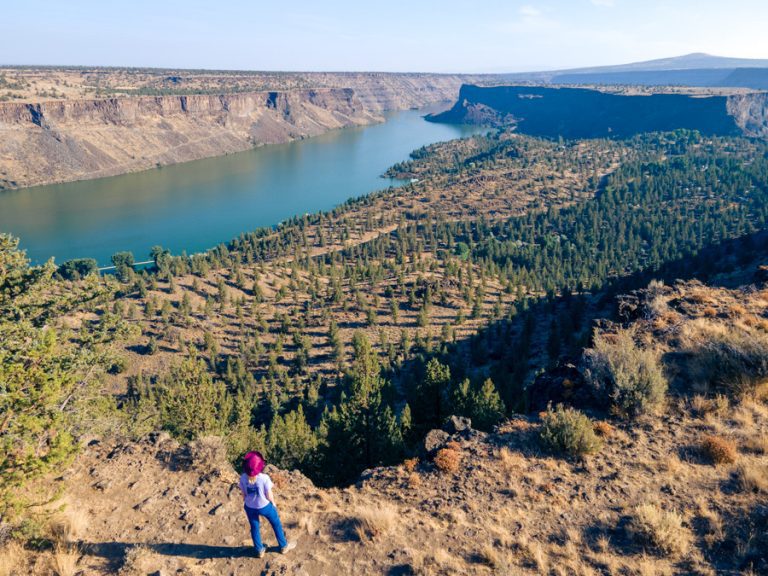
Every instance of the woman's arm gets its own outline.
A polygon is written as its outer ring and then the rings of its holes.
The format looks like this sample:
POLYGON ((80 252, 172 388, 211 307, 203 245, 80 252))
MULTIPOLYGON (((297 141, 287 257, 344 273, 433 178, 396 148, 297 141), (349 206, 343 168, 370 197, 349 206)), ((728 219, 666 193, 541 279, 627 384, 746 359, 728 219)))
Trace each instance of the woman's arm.
POLYGON ((271 504, 276 505, 274 498, 273 492, 271 487, 267 490, 266 494, 266 498, 271 504))

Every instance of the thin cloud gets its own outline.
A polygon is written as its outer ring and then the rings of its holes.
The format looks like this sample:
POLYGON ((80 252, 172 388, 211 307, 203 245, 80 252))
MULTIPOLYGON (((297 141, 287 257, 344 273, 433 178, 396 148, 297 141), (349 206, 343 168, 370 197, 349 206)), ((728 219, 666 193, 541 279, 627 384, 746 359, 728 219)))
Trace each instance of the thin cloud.
POLYGON ((529 5, 523 5, 519 10, 520 15, 526 18, 539 18, 542 14, 541 10, 533 6, 529 5))

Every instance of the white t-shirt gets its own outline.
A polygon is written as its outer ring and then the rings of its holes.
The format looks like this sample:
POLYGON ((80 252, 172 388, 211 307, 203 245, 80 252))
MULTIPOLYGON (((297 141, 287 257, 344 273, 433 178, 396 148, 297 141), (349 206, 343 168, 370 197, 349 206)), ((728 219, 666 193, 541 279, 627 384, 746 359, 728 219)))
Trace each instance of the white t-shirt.
POLYGON ((272 488, 273 484, 270 478, 267 474, 263 473, 258 474, 253 482, 250 482, 247 474, 243 473, 240 478, 240 487, 245 495, 245 506, 252 509, 260 509, 266 506, 270 503, 266 496, 269 490, 272 488))

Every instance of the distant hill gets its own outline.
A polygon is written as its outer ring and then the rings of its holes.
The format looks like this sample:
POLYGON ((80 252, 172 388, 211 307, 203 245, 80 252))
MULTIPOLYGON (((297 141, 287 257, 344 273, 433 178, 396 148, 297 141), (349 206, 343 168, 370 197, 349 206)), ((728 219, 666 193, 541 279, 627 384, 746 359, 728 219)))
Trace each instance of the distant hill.
POLYGON ((745 59, 714 56, 701 53, 695 53, 682 56, 611 66, 581 68, 577 69, 502 75, 505 79, 516 82, 529 82, 558 84, 645 85, 651 86, 666 85, 698 86, 707 87, 740 87, 762 89, 768 87, 768 59, 745 59))

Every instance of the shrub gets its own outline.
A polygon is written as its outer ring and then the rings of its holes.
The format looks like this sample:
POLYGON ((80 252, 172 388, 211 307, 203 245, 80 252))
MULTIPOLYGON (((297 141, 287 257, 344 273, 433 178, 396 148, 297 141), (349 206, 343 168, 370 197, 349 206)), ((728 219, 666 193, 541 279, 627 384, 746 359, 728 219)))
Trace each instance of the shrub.
POLYGON ((683 517, 675 511, 664 511, 654 504, 648 503, 638 506, 633 509, 628 527, 629 532, 635 540, 642 544, 650 545, 667 555, 683 555, 689 548, 692 540, 690 532, 683 524, 683 517))
POLYGON ((544 446, 551 451, 576 456, 584 456, 598 451, 601 447, 602 443, 595 433, 590 419, 583 413, 575 409, 558 405, 553 411, 550 407, 543 417, 543 422, 540 434, 540 438, 544 446))
POLYGON ((358 538, 362 542, 371 541, 386 534, 392 527, 397 519, 398 514, 396 509, 390 505, 386 504, 382 504, 375 507, 367 507, 361 508, 351 520, 351 524, 354 531, 358 538))
POLYGON ((727 464, 735 462, 737 456, 737 452, 735 444, 729 440, 719 437, 710 435, 705 437, 702 441, 701 448, 706 457, 715 464, 727 464))
POLYGON ((460 452, 454 449, 448 448, 441 448, 434 457, 434 463, 441 472, 448 473, 453 473, 458 471, 462 456, 460 452))
POLYGON ((74 576, 79 572, 78 567, 78 563, 82 554, 78 546, 72 545, 67 545, 57 544, 54 549, 51 561, 51 569, 54 575, 59 576, 74 576))
POLYGON ((635 344, 632 330, 621 330, 614 335, 596 334, 593 348, 587 351, 585 355, 586 368, 585 375, 588 382, 599 390, 605 391, 617 412, 630 417, 657 411, 663 403, 668 385, 657 356, 653 351, 640 348, 635 344))
POLYGON ((594 422, 593 427, 594 432, 599 436, 603 438, 610 438, 614 434, 615 430, 613 426, 606 421, 602 420, 600 421, 594 422))
POLYGON ((758 332, 748 332, 737 328, 724 333, 713 333, 708 335, 697 352, 696 357, 698 371, 702 380, 709 386, 738 397, 756 394, 762 384, 768 382, 768 335, 758 332))
POLYGON ((419 460, 416 456, 413 458, 407 459, 403 462, 403 466, 406 471, 410 473, 413 472, 416 468, 418 464, 419 460))

